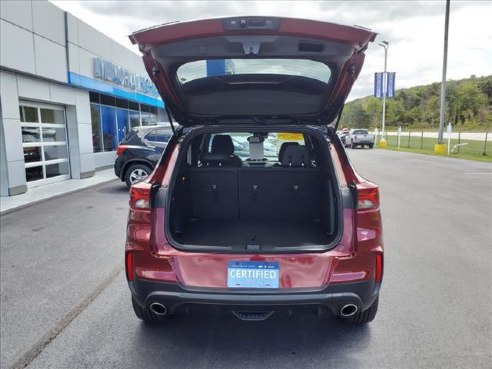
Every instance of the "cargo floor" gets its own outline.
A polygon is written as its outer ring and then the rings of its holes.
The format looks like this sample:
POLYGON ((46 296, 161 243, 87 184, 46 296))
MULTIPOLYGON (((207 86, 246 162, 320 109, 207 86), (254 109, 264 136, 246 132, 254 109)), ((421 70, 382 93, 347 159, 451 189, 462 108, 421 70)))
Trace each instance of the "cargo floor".
POLYGON ((321 223, 315 220, 192 220, 183 234, 175 239, 182 244, 194 245, 215 246, 231 246, 243 248, 247 245, 260 245, 262 249, 272 247, 306 246, 327 244, 331 242, 332 236, 326 234, 323 230, 321 223))

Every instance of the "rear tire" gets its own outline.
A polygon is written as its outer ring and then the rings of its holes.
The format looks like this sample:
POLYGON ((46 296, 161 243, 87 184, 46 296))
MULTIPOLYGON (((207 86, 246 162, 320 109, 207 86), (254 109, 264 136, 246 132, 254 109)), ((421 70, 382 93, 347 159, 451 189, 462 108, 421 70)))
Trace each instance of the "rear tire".
POLYGON ((134 164, 129 167, 126 171, 124 176, 127 187, 129 188, 134 184, 139 182, 146 178, 152 173, 152 169, 148 166, 149 165, 137 163, 139 164, 134 164))
POLYGON ((373 321, 377 313, 378 307, 379 295, 368 309, 364 311, 360 311, 360 310, 352 316, 347 318, 343 318, 344 321, 350 324, 365 324, 370 322, 373 321))
POLYGON ((369 149, 373 149, 374 144, 370 144, 368 145, 369 149))
POLYGON ((137 303, 133 297, 132 298, 132 305, 135 315, 141 320, 145 322, 153 323, 160 322, 166 319, 168 317, 159 317, 157 316, 151 312, 144 309, 137 303))

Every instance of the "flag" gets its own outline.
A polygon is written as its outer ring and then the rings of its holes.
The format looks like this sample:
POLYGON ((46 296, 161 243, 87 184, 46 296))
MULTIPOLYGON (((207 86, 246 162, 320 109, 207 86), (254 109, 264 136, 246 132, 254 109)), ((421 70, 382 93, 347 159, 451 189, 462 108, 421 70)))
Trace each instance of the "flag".
POLYGON ((395 77, 396 73, 394 72, 390 72, 388 73, 387 74, 387 87, 386 96, 390 98, 395 96, 395 77))
POLYGON ((375 73, 374 88, 374 96, 380 98, 383 96, 383 73, 375 73))

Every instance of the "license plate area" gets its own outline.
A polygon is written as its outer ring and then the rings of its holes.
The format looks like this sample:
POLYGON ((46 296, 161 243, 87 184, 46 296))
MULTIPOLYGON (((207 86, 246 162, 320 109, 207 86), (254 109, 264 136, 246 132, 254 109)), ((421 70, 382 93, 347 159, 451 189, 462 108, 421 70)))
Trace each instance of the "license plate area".
POLYGON ((245 261, 228 261, 227 278, 227 287, 232 288, 279 288, 279 266, 278 262, 267 262, 245 261))

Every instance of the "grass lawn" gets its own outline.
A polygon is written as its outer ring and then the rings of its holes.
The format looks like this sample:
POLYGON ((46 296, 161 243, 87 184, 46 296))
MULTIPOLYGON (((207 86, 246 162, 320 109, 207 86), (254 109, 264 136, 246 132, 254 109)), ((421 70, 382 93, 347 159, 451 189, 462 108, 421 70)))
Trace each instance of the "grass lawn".
MULTIPOLYGON (((434 153, 434 146, 437 142, 437 138, 428 138, 415 135, 409 136, 404 134, 401 136, 400 147, 398 149, 397 136, 387 136, 387 140, 388 144, 387 149, 400 151, 411 152, 432 155, 439 155, 434 153)), ((455 149, 454 153, 447 155, 449 157, 458 158, 488 162, 492 162, 492 135, 489 135, 486 148, 485 147, 485 141, 471 140, 467 140, 461 139, 461 144, 466 143, 466 145, 462 146, 458 149, 455 149), (486 155, 484 155, 484 149, 486 155)), ((457 139, 451 139, 450 150, 458 143, 457 139)), ((447 146, 447 138, 443 141, 447 146)))

